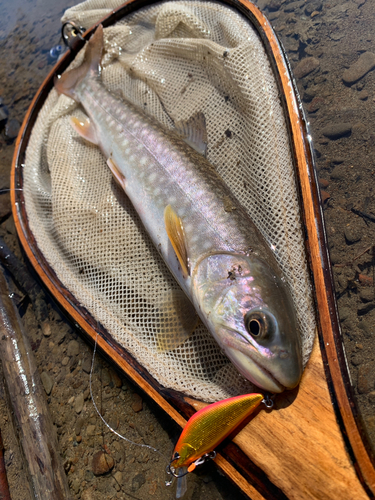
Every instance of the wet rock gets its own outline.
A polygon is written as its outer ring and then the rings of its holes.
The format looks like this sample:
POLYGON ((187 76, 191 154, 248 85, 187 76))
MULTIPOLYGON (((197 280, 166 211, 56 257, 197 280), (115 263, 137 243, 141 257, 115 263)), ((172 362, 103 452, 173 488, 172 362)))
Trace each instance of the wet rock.
POLYGON ((369 302, 373 301, 375 297, 374 296, 374 290, 369 288, 361 290, 359 296, 362 302, 366 303, 369 302))
POLYGON ((374 331, 374 329, 371 325, 371 324, 372 323, 365 318, 360 321, 358 325, 358 326, 361 331, 362 331, 365 338, 369 338, 373 335, 374 331))
POLYGON ((17 136, 19 132, 20 128, 20 124, 18 120, 16 119, 10 119, 7 123, 5 127, 5 137, 8 142, 10 142, 14 140, 17 136))
POLYGON ((65 356, 62 360, 61 362, 62 366, 67 366, 69 362, 70 358, 67 356, 65 356))
POLYGON ((133 402, 131 406, 132 406, 133 411, 137 413, 141 411, 143 408, 143 403, 142 399, 139 395, 135 393, 133 396, 133 402))
POLYGON ((298 0, 287 4, 284 8, 284 11, 287 12, 287 13, 296 11, 304 5, 305 5, 305 0, 298 0))
POLYGON ((343 306, 341 307, 339 307, 339 317, 342 322, 343 322, 348 318, 349 318, 352 313, 351 309, 349 307, 343 306))
POLYGON ((132 481, 132 491, 135 492, 141 488, 146 481, 145 476, 141 473, 135 476, 132 481))
POLYGON ((317 0, 310 2, 306 5, 305 10, 305 14, 309 16, 314 12, 317 12, 321 10, 323 5, 321 1, 320 0, 317 0))
POLYGON ((113 370, 111 370, 110 374, 112 382, 113 382, 114 387, 119 388, 123 387, 122 386, 122 381, 118 374, 113 370))
POLYGON ((316 69, 320 64, 319 60, 314 57, 309 57, 302 59, 297 65, 294 70, 294 74, 296 78, 302 78, 306 76, 316 69))
POLYGON ((375 391, 371 391, 368 395, 368 399, 370 404, 375 404, 375 391))
POLYGON ((346 175, 346 169, 344 165, 337 165, 332 171, 330 175, 330 178, 333 180, 344 180, 346 175))
POLYGON ((118 471, 114 474, 114 477, 117 483, 121 485, 123 481, 123 476, 122 472, 118 471))
POLYGON ((9 112, 7 112, 7 108, 5 106, 1 106, 3 107, 0 107, 0 130, 2 130, 6 124, 8 118, 9 112))
POLYGON ((365 52, 360 56, 358 60, 347 69, 345 70, 342 78, 344 82, 350 85, 354 83, 363 77, 367 73, 375 67, 375 54, 369 52, 365 52))
POLYGON ((320 109, 320 108, 324 103, 324 99, 320 97, 314 97, 310 104, 307 107, 308 112, 310 113, 314 113, 320 109))
POLYGON ((95 435, 96 427, 95 425, 91 424, 87 426, 87 430, 86 433, 88 437, 94 436, 95 435))
POLYGON ((75 401, 75 412, 78 414, 82 412, 83 408, 84 400, 84 396, 82 391, 77 397, 75 401))
POLYGON ((102 451, 98 451, 100 452, 95 453, 92 460, 92 471, 96 477, 97 476, 103 475, 110 471, 114 466, 114 461, 112 457, 108 454, 102 451))
POLYGON ((370 391, 374 390, 375 380, 375 365, 367 363, 360 365, 358 370, 357 385, 358 392, 361 394, 365 394, 370 392, 370 391))
POLYGON ((52 332, 51 331, 51 326, 49 322, 47 321, 45 321, 42 325, 42 331, 44 336, 46 337, 50 337, 52 332))
POLYGON ((349 136, 351 133, 352 129, 352 125, 349 123, 333 123, 328 125, 322 129, 322 134, 326 137, 333 140, 338 139, 345 136, 349 136))
POLYGON ((311 102, 316 96, 316 95, 318 91, 318 87, 315 85, 311 85, 313 86, 309 86, 305 91, 303 95, 303 100, 306 102, 311 102))
POLYGON ((91 370, 91 368, 92 360, 89 358, 85 358, 83 362, 82 363, 82 370, 89 374, 91 370))
POLYGON ((371 302, 372 303, 365 303, 358 305, 357 311, 358 315, 364 315, 371 311, 371 310, 375 308, 375 304, 371 302))
POLYGON ((75 427, 75 432, 76 436, 80 435, 85 422, 86 421, 82 418, 78 418, 75 427))
POLYGON ((362 354, 360 353, 355 353, 351 359, 352 364, 355 366, 359 366, 363 362, 362 358, 362 354))
POLYGON ((355 226, 349 226, 345 228, 344 233, 347 244, 352 244, 356 242, 360 241, 362 236, 360 228, 359 228, 355 226))
POLYGON ((365 90, 360 91, 358 94, 359 99, 364 101, 368 99, 369 95, 368 91, 364 89, 365 90))
POLYGON ((41 374, 41 378, 44 389, 47 395, 50 395, 53 385, 53 381, 51 377, 47 372, 43 371, 41 374))
POLYGON ((79 354, 79 343, 75 340, 71 340, 68 345, 67 350, 67 355, 71 357, 76 356, 79 354))

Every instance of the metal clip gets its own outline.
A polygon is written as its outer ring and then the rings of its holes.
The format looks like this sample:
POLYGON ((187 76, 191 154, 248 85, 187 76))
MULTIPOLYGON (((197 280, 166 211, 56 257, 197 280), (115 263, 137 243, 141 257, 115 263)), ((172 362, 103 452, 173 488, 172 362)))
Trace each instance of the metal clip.
POLYGON ((86 30, 82 27, 77 25, 72 21, 67 21, 62 26, 61 33, 63 41, 66 46, 71 49, 77 40, 84 40, 82 35, 86 30))
POLYGON ((274 402, 272 398, 268 395, 266 395, 262 401, 268 409, 269 409, 273 408, 274 404, 274 402))

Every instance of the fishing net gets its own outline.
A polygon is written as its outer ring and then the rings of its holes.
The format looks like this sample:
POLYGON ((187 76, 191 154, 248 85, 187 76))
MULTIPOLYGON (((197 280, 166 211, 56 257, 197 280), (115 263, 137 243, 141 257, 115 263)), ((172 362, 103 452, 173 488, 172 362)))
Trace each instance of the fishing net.
MULTIPOLYGON (((311 352, 315 329, 314 311, 293 164, 283 110, 279 98, 278 89, 268 58, 258 34, 248 21, 233 9, 220 3, 192 1, 160 2, 141 9, 104 30, 105 44, 102 78, 107 89, 123 96, 168 128, 173 128, 173 122, 187 121, 199 112, 205 115, 208 138, 208 158, 249 213, 273 250, 291 289, 302 335, 304 365, 311 352)), ((38 246, 62 283, 94 318, 164 386, 206 401, 213 401, 250 391, 253 387, 236 370, 221 351, 205 327, 199 323, 192 337, 174 350, 160 353, 160 312, 167 316, 171 330, 177 325, 176 310, 185 307, 178 287, 145 231, 128 199, 116 184, 99 149, 78 137, 68 121, 71 116, 85 117, 83 110, 67 96, 60 96, 53 88, 38 116, 29 142, 24 169, 25 204, 30 226, 38 246), (176 298, 168 311, 165 306, 171 294, 176 298)), ((119 1, 89 0, 65 12, 63 21, 72 21, 87 28, 120 5, 119 1)), ((72 65, 80 64, 83 55, 82 50, 72 65)))

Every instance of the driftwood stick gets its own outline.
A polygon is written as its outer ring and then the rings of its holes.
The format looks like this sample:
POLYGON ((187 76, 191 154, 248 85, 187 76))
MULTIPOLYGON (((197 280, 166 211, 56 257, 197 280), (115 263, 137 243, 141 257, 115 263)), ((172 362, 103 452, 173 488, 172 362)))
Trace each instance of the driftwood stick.
POLYGON ((31 484, 35 500, 65 500, 70 498, 69 489, 66 476, 59 456, 56 436, 43 390, 40 378, 29 342, 23 328, 18 312, 9 296, 8 286, 1 267, 0 272, 0 358, 2 362, 5 381, 12 407, 15 422, 22 448, 29 471, 31 484))
POLYGON ((0 500, 11 500, 7 478, 4 459, 4 452, 3 454, 4 449, 1 434, 1 430, 0 432, 0 500))
POLYGON ((21 290, 28 295, 33 305, 35 313, 39 322, 43 322, 48 316, 48 309, 46 304, 45 295, 42 289, 32 277, 26 267, 13 253, 6 244, 4 240, 0 236, 0 262, 5 269, 12 275, 17 285, 21 290))

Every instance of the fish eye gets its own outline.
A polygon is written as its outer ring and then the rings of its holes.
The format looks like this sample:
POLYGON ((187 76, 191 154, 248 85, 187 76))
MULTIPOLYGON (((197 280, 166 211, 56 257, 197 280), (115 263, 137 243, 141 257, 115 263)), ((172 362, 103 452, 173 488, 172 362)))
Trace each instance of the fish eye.
POLYGON ((272 318, 267 315, 263 312, 257 311, 248 311, 244 317, 245 328, 252 337, 259 339, 264 339, 269 336, 273 329, 273 323, 272 318))

